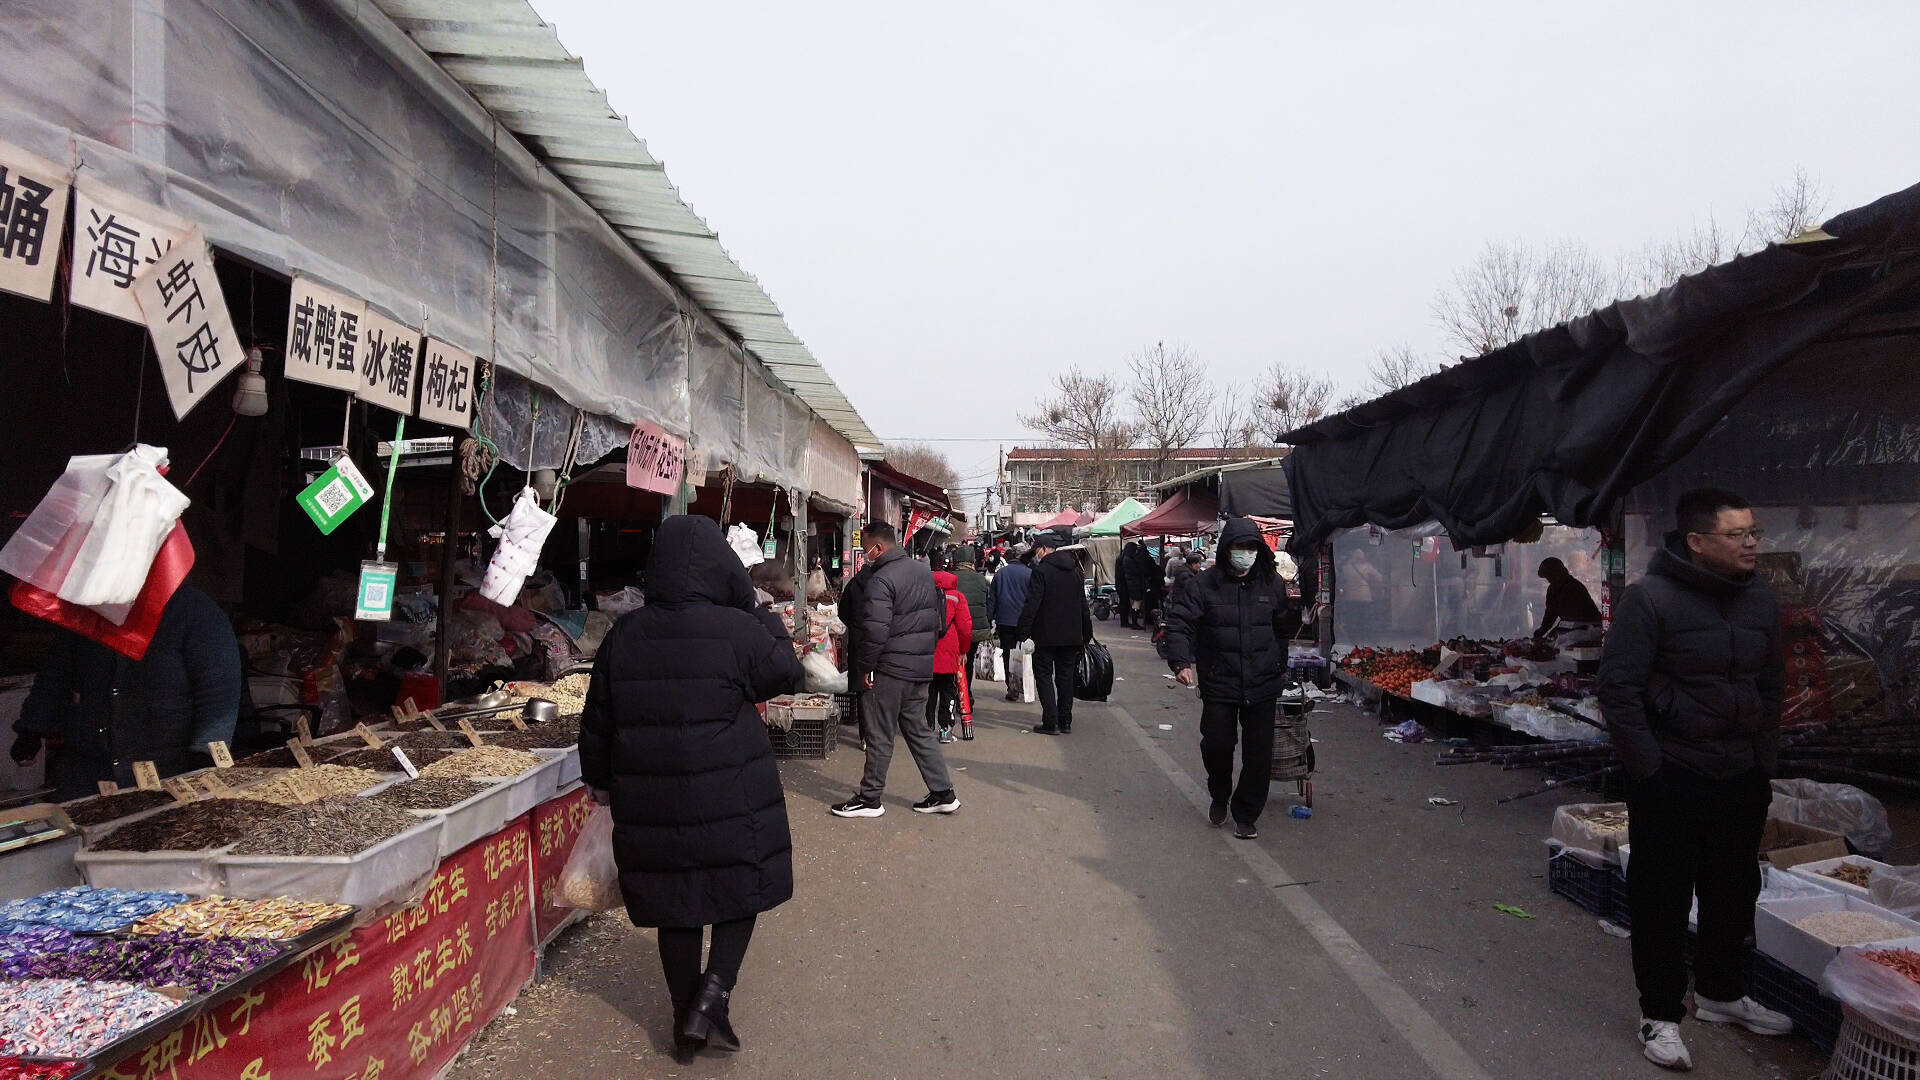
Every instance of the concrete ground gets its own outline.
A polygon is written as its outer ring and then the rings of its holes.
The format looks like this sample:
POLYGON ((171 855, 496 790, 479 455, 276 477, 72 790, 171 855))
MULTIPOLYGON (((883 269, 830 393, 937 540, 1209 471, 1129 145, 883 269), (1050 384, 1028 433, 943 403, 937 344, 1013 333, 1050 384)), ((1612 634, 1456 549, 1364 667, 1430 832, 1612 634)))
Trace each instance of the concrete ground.
MULTIPOLYGON (((852 727, 829 760, 784 763, 796 853, 796 899, 762 918, 732 1008, 746 1049, 679 1067, 665 1054, 670 1026, 652 935, 605 914, 568 931, 548 955, 545 978, 484 1033, 450 1073, 454 1078, 671 1077, 1191 1077, 1596 1078, 1664 1075, 1638 1054, 1628 942, 1602 934, 1594 918, 1547 890, 1542 842, 1556 802, 1581 801, 1577 792, 1496 806, 1495 797, 1538 785, 1540 774, 1488 766, 1433 767, 1434 748, 1387 743, 1373 718, 1349 706, 1323 706, 1313 719, 1319 769, 1311 820, 1286 817, 1294 785, 1277 783, 1258 841, 1238 842, 1203 821, 1196 696, 1167 679, 1144 634, 1102 625, 1122 677, 1110 704, 1079 704, 1070 737, 1028 735, 1038 706, 1008 704, 987 689, 977 708, 978 739, 948 747, 963 810, 947 818, 907 812, 925 791, 904 749, 896 756, 883 818, 846 821, 825 809, 851 792, 862 762, 852 727), (1496 902, 1523 908, 1532 919, 1497 912, 1496 902), (1436 793, 1461 805, 1430 807, 1436 793)), ((1803 1038, 1768 1039, 1691 1022, 1684 1026, 1700 1077, 1814 1077, 1825 1062, 1803 1038)))

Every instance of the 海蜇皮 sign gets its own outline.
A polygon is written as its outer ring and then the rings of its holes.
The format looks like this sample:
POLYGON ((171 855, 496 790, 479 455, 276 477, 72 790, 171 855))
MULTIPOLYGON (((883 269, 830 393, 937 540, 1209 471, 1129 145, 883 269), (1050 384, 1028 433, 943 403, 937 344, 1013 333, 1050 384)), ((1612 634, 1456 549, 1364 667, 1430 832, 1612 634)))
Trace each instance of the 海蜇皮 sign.
POLYGON ((149 266, 161 259, 192 226, 185 220, 83 176, 75 181, 75 233, 71 273, 71 299, 77 306, 136 323, 145 322, 132 289, 135 279, 149 266))

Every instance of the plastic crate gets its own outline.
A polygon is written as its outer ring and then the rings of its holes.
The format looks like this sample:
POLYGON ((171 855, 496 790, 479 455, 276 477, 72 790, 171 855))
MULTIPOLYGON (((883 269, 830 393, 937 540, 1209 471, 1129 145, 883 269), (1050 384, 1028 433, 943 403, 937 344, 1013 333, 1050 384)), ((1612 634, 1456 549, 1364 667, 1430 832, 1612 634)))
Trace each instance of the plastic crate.
POLYGON ((1594 915, 1609 918, 1613 915, 1613 880, 1611 867, 1590 865, 1569 849, 1559 849, 1550 854, 1548 868, 1548 883, 1551 891, 1569 899, 1594 915))
POLYGON ((768 734, 776 759, 824 759, 831 754, 838 740, 837 723, 829 709, 827 715, 811 718, 794 717, 790 729, 783 731, 769 726, 768 734))
POLYGON ((860 695, 851 692, 833 695, 835 708, 839 723, 845 725, 857 725, 859 721, 859 707, 860 695))
POLYGON ((1908 1039, 1875 1023, 1852 1008, 1844 1008, 1844 1026, 1836 1036, 1837 1045, 1827 1070, 1822 1075, 1822 1080, 1909 1080, 1920 1075, 1920 1047, 1908 1039))
MULTIPOLYGON (((1823 1051, 1831 1050, 1841 1034, 1842 1008, 1838 1001, 1822 994, 1816 983, 1763 954, 1756 952, 1753 958, 1753 975, 1750 995, 1757 1003, 1784 1014, 1794 1021, 1797 1031, 1805 1035, 1823 1051)), ((1916 1074, 1886 1074, 1867 1072, 1848 1072, 1839 1075, 1857 1077, 1904 1075, 1911 1076, 1916 1074)))
POLYGON ((1628 888, 1626 875, 1622 870, 1610 868, 1610 909, 1607 918, 1622 929, 1631 929, 1628 888))

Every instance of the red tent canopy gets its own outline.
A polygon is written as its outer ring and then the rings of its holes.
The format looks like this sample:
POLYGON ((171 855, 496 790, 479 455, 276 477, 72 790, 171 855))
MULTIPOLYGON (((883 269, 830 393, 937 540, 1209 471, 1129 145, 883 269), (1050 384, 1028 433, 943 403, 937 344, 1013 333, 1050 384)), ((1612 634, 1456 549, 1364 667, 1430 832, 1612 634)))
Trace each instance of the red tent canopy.
POLYGON ((1216 497, 1211 494, 1187 488, 1178 491, 1144 517, 1122 526, 1122 534, 1129 536, 1193 536, 1203 532, 1219 517, 1219 505, 1216 497))
POLYGON ((1090 513, 1082 512, 1075 515, 1075 519, 1071 524, 1077 527, 1089 525, 1093 523, 1097 519, 1096 515, 1090 513))
POLYGON ((1075 510, 1063 510, 1058 514, 1033 527, 1039 530, 1044 530, 1062 527, 1075 526, 1081 515, 1075 510))

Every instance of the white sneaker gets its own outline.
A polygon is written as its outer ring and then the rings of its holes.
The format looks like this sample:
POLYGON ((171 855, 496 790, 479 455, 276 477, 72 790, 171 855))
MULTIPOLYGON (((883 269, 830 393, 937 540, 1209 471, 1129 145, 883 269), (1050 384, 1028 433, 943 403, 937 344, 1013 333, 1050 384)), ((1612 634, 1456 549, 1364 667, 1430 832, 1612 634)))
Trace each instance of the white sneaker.
POLYGON ((1643 1045, 1643 1053, 1647 1059, 1663 1067, 1676 1070, 1690 1070, 1692 1066, 1690 1052, 1680 1037, 1678 1024, 1674 1022, 1656 1021, 1643 1017, 1640 1022, 1639 1037, 1643 1045))
POLYGON ((1747 996, 1732 1002, 1713 1001, 1695 994, 1695 1018, 1703 1022, 1740 1024, 1752 1033, 1769 1036, 1789 1034, 1793 1029, 1793 1023, 1789 1017, 1760 1005, 1747 996))

